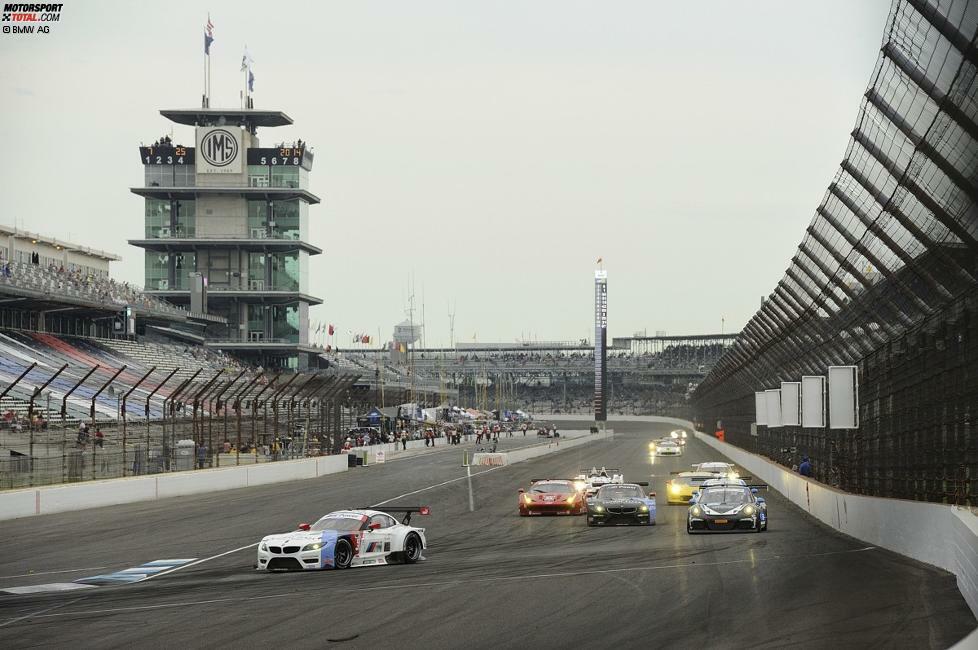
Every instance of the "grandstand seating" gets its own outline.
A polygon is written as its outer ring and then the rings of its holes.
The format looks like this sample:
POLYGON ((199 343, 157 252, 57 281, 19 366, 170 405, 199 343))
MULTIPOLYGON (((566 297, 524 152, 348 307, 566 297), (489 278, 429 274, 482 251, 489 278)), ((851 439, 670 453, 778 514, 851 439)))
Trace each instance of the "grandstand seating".
MULTIPOLYGON (((150 401, 150 418, 162 417, 164 399, 172 394, 181 380, 191 377, 197 370, 202 370, 202 379, 211 377, 220 369, 243 367, 223 356, 200 348, 189 350, 182 346, 156 343, 144 344, 131 341, 69 338, 40 333, 0 331, 0 384, 10 384, 33 363, 38 364, 8 394, 7 407, 18 413, 26 412, 26 404, 35 388, 41 386, 63 365, 68 367, 44 389, 50 392, 53 412, 60 414, 60 404, 66 393, 94 367, 99 366, 68 398, 66 408, 68 419, 88 419, 93 395, 122 368, 126 366, 96 399, 96 418, 106 420, 116 418, 120 397, 139 381, 154 365, 158 368, 145 383, 132 392, 127 402, 126 415, 130 418, 145 418, 146 399, 168 373, 176 368, 182 369, 169 383, 158 390, 150 401)), ((36 399, 37 405, 47 406, 47 395, 42 395, 36 399)))
POLYGON ((126 305, 145 311, 176 315, 185 315, 186 311, 169 303, 145 294, 127 283, 121 283, 110 279, 68 271, 64 269, 11 261, 5 263, 11 274, 0 273, 0 288, 6 286, 53 296, 59 299, 72 299, 104 305, 109 309, 116 309, 126 305))

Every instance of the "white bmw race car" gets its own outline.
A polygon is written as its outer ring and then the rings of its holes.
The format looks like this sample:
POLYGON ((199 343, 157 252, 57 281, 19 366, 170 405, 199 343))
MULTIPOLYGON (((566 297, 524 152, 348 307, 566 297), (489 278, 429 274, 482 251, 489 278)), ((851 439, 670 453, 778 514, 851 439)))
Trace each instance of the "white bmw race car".
POLYGON ((297 531, 265 536, 258 545, 256 569, 263 571, 291 570, 343 569, 352 567, 401 563, 412 564, 422 559, 422 552, 427 546, 424 528, 409 526, 412 512, 427 516, 431 510, 425 506, 413 507, 392 507, 381 510, 369 509, 342 510, 327 514, 313 524, 300 524, 297 531), (404 513, 404 519, 399 523, 390 513, 404 513))

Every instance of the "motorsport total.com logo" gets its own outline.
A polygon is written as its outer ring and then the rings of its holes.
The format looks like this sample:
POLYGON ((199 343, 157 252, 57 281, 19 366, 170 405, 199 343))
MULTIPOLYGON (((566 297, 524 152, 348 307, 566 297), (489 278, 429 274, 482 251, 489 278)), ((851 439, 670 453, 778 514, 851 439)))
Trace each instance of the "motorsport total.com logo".
POLYGON ((50 27, 44 23, 59 22, 63 4, 24 4, 4 3, 2 17, 3 26, 1 31, 5 34, 32 34, 49 33, 50 27), (38 25, 32 23, 42 23, 38 25))

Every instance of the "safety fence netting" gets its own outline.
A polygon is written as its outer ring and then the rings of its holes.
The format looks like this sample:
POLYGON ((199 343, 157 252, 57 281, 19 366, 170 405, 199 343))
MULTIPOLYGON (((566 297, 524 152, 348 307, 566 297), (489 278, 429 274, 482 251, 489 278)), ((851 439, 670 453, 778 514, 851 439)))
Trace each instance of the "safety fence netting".
POLYGON ((978 4, 964 0, 896 0, 891 8, 880 53, 843 160, 783 277, 735 342, 692 395, 697 419, 709 430, 719 423, 728 441, 791 466, 810 455, 817 479, 856 493, 971 504, 978 493, 978 270, 978 87, 976 80, 978 4), (778 387, 781 381, 798 381, 803 375, 824 375, 830 365, 856 365, 859 371, 859 428, 850 429, 751 426, 755 419, 754 392, 778 387))

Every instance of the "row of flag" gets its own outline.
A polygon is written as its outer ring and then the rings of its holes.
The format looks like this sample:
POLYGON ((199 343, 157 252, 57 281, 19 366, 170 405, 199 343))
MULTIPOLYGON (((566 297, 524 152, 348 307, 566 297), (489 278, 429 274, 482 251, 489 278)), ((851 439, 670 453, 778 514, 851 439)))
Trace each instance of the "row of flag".
MULTIPOLYGON (((254 61, 251 57, 246 46, 242 59, 240 71, 247 72, 247 83, 249 92, 253 92, 255 77, 251 68, 254 61)), ((208 13, 204 36, 204 51, 206 56, 210 56, 210 49, 215 39, 213 34, 214 26, 208 13)))

